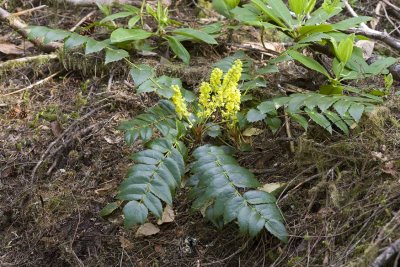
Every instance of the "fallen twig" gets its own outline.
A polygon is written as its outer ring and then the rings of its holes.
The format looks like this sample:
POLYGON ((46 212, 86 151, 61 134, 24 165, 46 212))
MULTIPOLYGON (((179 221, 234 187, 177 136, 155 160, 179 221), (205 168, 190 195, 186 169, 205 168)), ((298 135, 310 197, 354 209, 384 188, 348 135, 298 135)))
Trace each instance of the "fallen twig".
POLYGON ((48 6, 45 5, 43 5, 29 9, 14 13, 12 15, 16 17, 19 16, 29 13, 30 13, 34 11, 42 9, 48 6))
MULTIPOLYGON (((27 24, 19 18, 10 13, 2 8, 0 8, 0 21, 3 21, 7 23, 12 28, 25 38, 27 39, 28 37, 29 30, 27 30, 27 24)), ((45 45, 40 40, 36 39, 35 40, 31 40, 32 43, 40 49, 45 52, 53 52, 59 48, 62 44, 54 42, 45 45)))
MULTIPOLYGON (((388 34, 384 32, 377 31, 370 28, 364 23, 361 23, 359 28, 349 31, 351 32, 363 35, 374 39, 379 40, 385 43, 391 47, 395 49, 400 51, 400 40, 397 39, 392 37, 388 34)), ((353 17, 358 17, 357 13, 356 13, 348 2, 347 0, 342 0, 346 7, 346 8, 350 13, 353 17)))
POLYGON ((84 120, 100 110, 111 105, 110 103, 109 103, 94 109, 77 120, 72 123, 63 133, 52 142, 50 144, 47 148, 45 152, 41 155, 40 159, 35 166, 32 171, 31 178, 31 183, 33 183, 34 182, 36 173, 38 169, 44 161, 50 154, 52 148, 61 140, 80 122, 84 120))
POLYGON ((47 77, 46 78, 36 82, 35 83, 23 88, 6 94, 2 95, 2 97, 7 96, 18 93, 31 89, 34 87, 44 83, 48 81, 61 72, 59 71, 47 77))
MULTIPOLYGON (((382 6, 385 14, 385 16, 389 22, 394 28, 394 31, 397 31, 399 34, 400 32, 398 29, 398 27, 389 16, 385 7, 385 5, 382 6)), ((389 36, 392 33, 388 33, 389 36)))
POLYGON ((96 5, 96 3, 104 4, 104 5, 123 4, 130 4, 136 6, 140 6, 142 2, 139 0, 58 0, 58 2, 64 2, 75 5, 81 6, 85 6, 96 5))
POLYGON ((89 18, 94 14, 95 14, 95 11, 93 11, 89 13, 80 20, 75 26, 70 29, 71 32, 75 31, 77 27, 78 27, 82 24, 89 18))
POLYGON ((399 253, 400 255, 400 239, 399 239, 393 243, 386 248, 374 261, 373 263, 368 266, 373 267, 379 267, 386 266, 386 265, 391 258, 396 254, 399 253))
MULTIPOLYGON (((285 126, 287 137, 290 139, 292 139, 292 134, 291 132, 289 118, 286 109, 284 111, 285 126)), ((295 145, 293 140, 292 140, 290 141, 289 142, 290 152, 293 153, 295 153, 295 145)))

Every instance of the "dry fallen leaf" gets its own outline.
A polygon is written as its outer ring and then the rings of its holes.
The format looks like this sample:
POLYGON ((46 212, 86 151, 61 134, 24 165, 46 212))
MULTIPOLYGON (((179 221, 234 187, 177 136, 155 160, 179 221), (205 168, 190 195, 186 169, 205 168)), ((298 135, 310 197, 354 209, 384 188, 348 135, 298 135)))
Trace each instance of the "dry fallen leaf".
POLYGON ((157 224, 160 225, 164 223, 166 223, 173 222, 175 218, 175 215, 173 210, 168 204, 164 209, 162 216, 162 218, 157 221, 157 224))
POLYGON ((154 248, 155 252, 156 252, 162 257, 164 257, 166 254, 166 250, 163 246, 159 245, 155 245, 154 248))
POLYGON ((247 137, 254 136, 261 134, 263 131, 262 129, 254 128, 248 128, 243 131, 242 135, 247 137))
POLYGON ((135 235, 137 237, 144 236, 148 236, 157 234, 160 230, 158 227, 151 223, 146 223, 142 225, 138 228, 138 229, 135 235))
POLYGON ((118 136, 114 137, 111 137, 105 136, 103 137, 106 142, 110 144, 116 144, 121 142, 122 140, 122 138, 118 136))
POLYGON ((268 184, 264 184, 263 186, 259 188, 260 190, 265 192, 272 193, 278 191, 280 189, 281 189, 286 186, 286 183, 266 183, 268 184))
POLYGON ((125 249, 129 249, 133 248, 133 243, 131 242, 127 239, 122 236, 120 236, 119 239, 121 246, 121 248, 125 249))
POLYGON ((355 45, 363 50, 363 55, 364 59, 367 59, 371 57, 373 52, 375 43, 371 41, 367 40, 358 40, 355 45))
POLYGON ((2 53, 8 55, 22 55, 24 54, 24 50, 19 47, 18 46, 11 43, 1 43, 0 46, 0 53, 2 53))
POLYGON ((54 136, 58 137, 59 136, 63 133, 63 130, 59 122, 57 121, 53 121, 50 123, 50 127, 54 136))

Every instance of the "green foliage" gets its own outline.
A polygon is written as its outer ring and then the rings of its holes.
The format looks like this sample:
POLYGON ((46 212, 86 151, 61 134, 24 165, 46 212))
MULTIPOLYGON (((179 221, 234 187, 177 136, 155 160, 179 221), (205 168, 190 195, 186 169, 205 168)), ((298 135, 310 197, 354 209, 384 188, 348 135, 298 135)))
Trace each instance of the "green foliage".
MULTIPOLYGON (((231 11, 235 16, 235 18, 245 24, 263 28, 261 30, 270 29, 275 29, 283 33, 294 40, 296 44, 292 47, 280 57, 283 61, 291 58, 299 62, 305 66, 326 76, 332 86, 339 86, 344 80, 358 79, 380 74, 388 74, 387 68, 397 61, 393 58, 387 58, 381 59, 370 65, 367 64, 362 56, 361 49, 354 47, 354 40, 361 37, 346 34, 341 32, 347 30, 371 19, 368 17, 360 17, 352 18, 337 22, 332 24, 328 22, 329 19, 341 12, 343 4, 337 0, 333 1, 325 0, 321 7, 314 10, 316 0, 290 0, 288 5, 296 16, 292 16, 288 8, 282 0, 252 0, 250 4, 246 4, 231 11), (318 45, 322 46, 327 45, 332 47, 332 52, 335 56, 332 60, 332 72, 311 57, 306 56, 296 51, 305 48, 311 45, 318 45), (290 57, 285 57, 285 53, 290 57)), ((313 54, 319 54, 315 50, 313 54)))
POLYGON ((157 38, 165 41, 160 45, 167 44, 171 49, 185 64, 189 64, 190 59, 190 55, 182 43, 183 41, 200 42, 214 45, 218 43, 214 38, 220 30, 220 24, 216 23, 199 29, 185 28, 175 28, 176 25, 182 24, 168 17, 169 12, 167 8, 162 6, 159 0, 155 10, 148 3, 145 8, 140 9, 130 5, 121 5, 122 12, 112 13, 112 8, 102 5, 98 5, 100 9, 106 17, 96 24, 112 30, 109 38, 101 41, 97 41, 92 38, 80 35, 72 32, 40 26, 29 27, 29 39, 43 38, 45 44, 55 41, 65 41, 64 49, 69 49, 82 45, 86 45, 85 54, 95 53, 106 49, 106 57, 105 64, 130 57, 128 52, 133 48, 151 50, 153 49, 148 41, 151 38, 157 38), (145 17, 153 18, 157 24, 157 28, 155 32, 151 31, 144 27, 143 20, 145 17), (121 20, 128 19, 127 25, 117 25, 116 20, 121 20))
POLYGON ((133 119, 125 122, 121 124, 120 129, 125 132, 125 140, 130 146, 139 138, 144 141, 147 141, 151 139, 154 133, 154 129, 156 129, 164 136, 172 135, 176 136, 178 132, 177 127, 178 122, 177 119, 174 105, 170 102, 166 100, 162 100, 156 105, 148 109, 146 113, 143 113, 137 116, 133 119))
POLYGON ((264 228, 284 242, 287 242, 287 233, 283 223, 283 218, 276 204, 276 199, 270 194, 266 192, 257 190, 252 190, 242 193, 242 189, 248 189, 260 187, 259 183, 255 178, 253 174, 246 169, 238 165, 237 161, 223 148, 210 145, 205 145, 196 149, 192 154, 195 160, 191 165, 191 169, 192 175, 189 180, 189 183, 192 188, 190 195, 193 200, 193 208, 197 210, 201 209, 205 210, 206 217, 215 225, 220 228, 236 219, 238 223, 241 233, 254 237, 264 228))
MULTIPOLYGON (((158 219, 162 214, 164 202, 172 207, 174 194, 181 186, 181 181, 186 171, 190 172, 191 176, 184 184, 190 187, 189 195, 193 202, 193 210, 205 211, 205 217, 220 228, 233 221, 237 221, 241 233, 254 237, 264 229, 286 243, 288 236, 284 224, 284 219, 276 203, 276 199, 270 194, 256 189, 261 185, 250 171, 239 165, 230 152, 233 148, 215 146, 210 144, 202 145, 203 141, 209 136, 213 138, 222 137, 224 133, 234 140, 239 140, 241 123, 243 119, 238 112, 240 108, 240 92, 238 88, 243 65, 241 61, 234 57, 218 63, 224 70, 216 68, 212 72, 209 83, 204 83, 200 86, 199 99, 194 96, 189 97, 193 102, 188 102, 179 80, 164 76, 156 78, 151 68, 146 65, 138 65, 130 71, 139 90, 147 83, 162 84, 174 93, 163 98, 171 98, 172 103, 167 100, 163 100, 135 118, 121 124, 120 129, 125 132, 125 139, 130 146, 139 138, 145 142, 146 149, 135 153, 132 158, 135 163, 130 170, 126 178, 120 185, 117 196, 118 201, 109 204, 99 213, 103 216, 109 215, 122 204, 126 227, 145 223, 150 212, 158 219), (182 141, 189 141, 190 148, 188 157, 188 150, 182 141), (211 105, 215 105, 215 109, 209 109, 211 105), (157 130, 160 134, 153 134, 157 130)), ((242 144, 233 142, 233 145, 239 146, 242 144)), ((247 67, 251 67, 251 62, 247 62, 247 67)))
POLYGON ((176 147, 184 148, 184 144, 180 142, 174 142, 169 139, 163 138, 157 138, 148 145, 148 149, 135 153, 132 158, 136 164, 132 166, 126 179, 121 183, 117 197, 120 200, 127 201, 123 209, 125 220, 125 226, 130 227, 136 224, 143 224, 147 219, 149 211, 158 218, 161 218, 163 209, 161 200, 172 207, 172 198, 175 193, 176 188, 180 185, 182 177, 185 171, 184 155, 176 147))
MULTIPOLYGON (((300 94, 293 94, 289 96, 275 98, 261 103, 257 107, 257 109, 251 109, 247 114, 248 121, 252 122, 264 120, 271 130, 275 131, 280 127, 281 123, 278 119, 278 110, 282 108, 287 111, 289 117, 307 130, 309 125, 308 121, 304 116, 306 115, 309 119, 329 132, 332 133, 334 125, 343 133, 349 134, 350 128, 354 127, 360 120, 363 114, 374 109, 375 105, 382 102, 381 98, 367 94, 361 94, 360 96, 334 95, 326 95, 315 93, 304 93, 300 94)), ((353 88, 347 88, 347 89, 360 94, 361 92, 353 88)))

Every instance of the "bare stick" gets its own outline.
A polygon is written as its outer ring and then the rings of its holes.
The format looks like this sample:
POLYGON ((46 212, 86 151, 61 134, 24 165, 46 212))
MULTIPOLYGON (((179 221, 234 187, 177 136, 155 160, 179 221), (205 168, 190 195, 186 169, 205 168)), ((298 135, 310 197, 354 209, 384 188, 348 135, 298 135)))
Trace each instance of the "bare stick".
MULTIPOLYGON (((285 109, 284 111, 285 127, 287 135, 289 139, 292 139, 292 135, 290 127, 290 124, 287 112, 285 109)), ((289 142, 290 148, 290 152, 293 153, 295 153, 295 148, 294 141, 292 140, 290 141, 289 142)))
POLYGON ((31 184, 34 181, 37 170, 41 165, 48 155, 53 147, 63 138, 80 122, 84 120, 92 115, 96 112, 102 109, 111 105, 110 103, 109 103, 94 109, 77 120, 72 123, 63 133, 52 142, 50 144, 47 148, 46 151, 42 154, 40 159, 32 171, 31 178, 31 184))
POLYGON ((42 9, 48 6, 45 5, 43 5, 29 9, 25 10, 15 13, 11 14, 16 17, 19 16, 29 13, 30 13, 37 10, 42 9))
POLYGON ((383 0, 384 4, 385 3, 394 9, 398 11, 400 11, 400 7, 399 7, 395 5, 389 1, 387 0, 383 0))
POLYGON ((89 18, 94 14, 95 14, 95 11, 93 11, 89 13, 80 20, 75 26, 70 29, 71 32, 74 32, 78 26, 79 27, 82 24, 89 18))
POLYGON ((18 93, 28 90, 34 87, 44 83, 48 81, 61 72, 59 71, 47 77, 46 78, 39 81, 26 87, 9 93, 2 95, 2 97, 7 96, 18 93))
POLYGON ((96 2, 107 5, 118 4, 130 4, 136 6, 140 6, 142 2, 139 0, 58 0, 58 2, 67 2, 67 3, 79 6, 87 6, 96 5, 96 2))
MULTIPOLYGON (((5 22, 22 36, 27 39, 28 37, 29 30, 27 30, 27 24, 19 18, 15 16, 7 11, 1 8, 0 9, 0 21, 4 21, 5 22)), ((46 45, 41 42, 40 40, 36 39, 35 40, 31 40, 31 42, 41 49, 42 51, 47 52, 53 52, 57 50, 62 44, 60 43, 52 42, 46 45)))
POLYGON ((374 261, 373 263, 368 266, 371 267, 379 267, 386 266, 387 262, 391 259, 391 257, 398 253, 400 253, 400 239, 399 239, 393 243, 386 248, 374 261))
MULTIPOLYGON (((365 23, 361 23, 359 28, 349 31, 359 34, 364 35, 371 38, 382 41, 383 42, 395 49, 400 51, 400 40, 397 39, 392 37, 386 33, 374 30, 368 27, 365 23)), ((347 9, 353 17, 358 17, 357 13, 356 13, 350 5, 347 0, 342 0, 345 5, 347 9)))
MULTIPOLYGON (((392 21, 392 20, 389 16, 385 7, 385 5, 382 6, 385 14, 385 16, 389 22, 394 28, 396 32, 396 29, 399 34, 400 32, 397 28, 399 27, 392 21)), ((390 36, 390 33, 389 34, 390 36)))

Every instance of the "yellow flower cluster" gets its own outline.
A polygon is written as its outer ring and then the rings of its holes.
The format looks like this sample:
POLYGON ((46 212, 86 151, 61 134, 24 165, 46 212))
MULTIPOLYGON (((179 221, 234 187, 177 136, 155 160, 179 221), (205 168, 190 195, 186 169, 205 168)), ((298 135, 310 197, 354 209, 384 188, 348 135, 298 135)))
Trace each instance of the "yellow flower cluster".
POLYGON ((238 83, 240 79, 242 70, 242 63, 240 60, 236 60, 233 65, 224 76, 222 83, 221 80, 223 73, 219 68, 215 68, 212 72, 210 78, 210 83, 203 82, 200 87, 200 92, 199 101, 201 110, 197 115, 201 118, 206 119, 214 113, 219 108, 224 119, 231 121, 231 126, 235 124, 237 120, 237 113, 240 109, 240 99, 241 95, 238 87, 238 83))
POLYGON ((176 111, 177 114, 179 119, 186 118, 188 118, 189 114, 184 98, 182 96, 181 91, 178 85, 172 85, 171 87, 174 92, 174 94, 172 97, 172 102, 174 103, 176 111))

